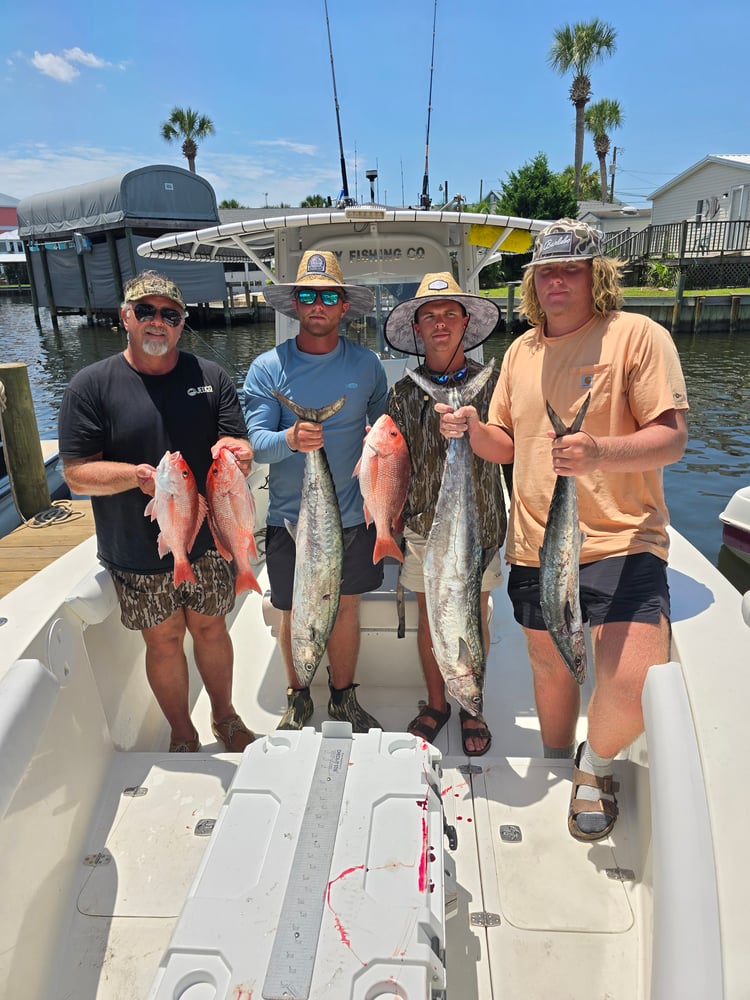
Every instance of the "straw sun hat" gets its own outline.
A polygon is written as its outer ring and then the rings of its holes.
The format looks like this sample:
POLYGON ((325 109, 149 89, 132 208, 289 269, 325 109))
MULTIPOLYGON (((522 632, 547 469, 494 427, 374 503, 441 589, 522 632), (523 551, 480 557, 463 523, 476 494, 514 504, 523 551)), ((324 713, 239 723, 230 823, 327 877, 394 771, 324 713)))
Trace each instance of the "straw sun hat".
POLYGON ((384 333, 385 340, 394 349, 404 353, 422 355, 426 354, 423 340, 414 328, 416 311, 428 302, 448 299, 463 304, 469 317, 462 344, 464 350, 469 350, 483 343, 497 329, 501 316, 500 309, 493 300, 464 292, 449 272, 427 274, 422 280, 415 297, 402 302, 393 309, 386 321, 384 333))
POLYGON ((374 295, 366 286, 346 284, 338 261, 334 253, 325 251, 306 251, 301 260, 294 283, 281 283, 265 286, 263 292, 266 302, 275 309, 292 318, 297 318, 293 297, 294 291, 299 288, 314 288, 342 290, 350 307, 346 314, 347 321, 359 318, 374 308, 374 295))

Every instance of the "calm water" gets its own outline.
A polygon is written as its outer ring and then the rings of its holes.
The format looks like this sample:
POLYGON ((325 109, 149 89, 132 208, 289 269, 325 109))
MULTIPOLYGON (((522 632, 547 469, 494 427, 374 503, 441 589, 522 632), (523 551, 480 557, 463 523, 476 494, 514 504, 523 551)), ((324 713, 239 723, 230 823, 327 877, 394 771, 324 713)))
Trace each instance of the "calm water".
MULTIPOLYGON (((718 516, 737 487, 750 483, 750 335, 679 335, 677 343, 687 382, 690 405, 690 441, 684 458, 665 472, 665 489, 674 525, 741 590, 750 589, 750 570, 721 544, 721 527, 718 516)), ((86 364, 120 351, 124 346, 124 335, 116 329, 85 326, 79 318, 61 318, 59 334, 52 331, 46 311, 42 311, 44 330, 37 330, 30 305, 0 297, 0 362, 27 362, 40 436, 57 437, 56 419, 62 393, 71 376, 86 364)), ((183 333, 184 348, 219 361, 241 386, 251 359, 274 344, 273 325, 257 324, 183 333)), ((485 354, 501 359, 510 339, 502 336, 490 339, 485 354)))

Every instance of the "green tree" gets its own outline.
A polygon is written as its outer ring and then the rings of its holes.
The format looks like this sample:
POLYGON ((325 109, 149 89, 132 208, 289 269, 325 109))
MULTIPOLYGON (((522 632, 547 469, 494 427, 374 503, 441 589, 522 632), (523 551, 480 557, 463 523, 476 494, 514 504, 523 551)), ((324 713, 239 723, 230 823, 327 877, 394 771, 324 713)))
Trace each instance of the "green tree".
POLYGON ((554 220, 563 217, 575 217, 577 213, 577 199, 560 175, 550 170, 546 154, 539 152, 533 161, 522 166, 518 172, 510 172, 506 180, 501 182, 500 195, 496 210, 500 214, 536 219, 554 220))
POLYGON ((595 150, 599 161, 601 192, 601 199, 603 204, 608 201, 607 188, 606 158, 610 148, 610 140, 609 133, 614 129, 621 127, 624 119, 621 107, 617 100, 605 98, 592 104, 586 109, 584 117, 586 130, 593 136, 595 150))
POLYGON ((575 195, 579 197, 581 168, 583 160, 584 132, 584 117, 585 107, 591 96, 591 82, 589 74, 593 65, 607 55, 613 54, 616 48, 616 31, 611 25, 597 19, 586 22, 579 22, 556 29, 553 36, 554 40, 548 55, 549 65, 562 76, 572 69, 574 76, 569 94, 576 111, 575 136, 575 195))
POLYGON ((215 128, 211 119, 190 108, 183 109, 178 107, 174 107, 168 120, 161 125, 161 135, 167 142, 182 141, 182 152, 188 162, 189 171, 196 173, 195 162, 198 149, 198 143, 208 136, 215 134, 215 128))
MULTIPOLYGON (((591 163, 583 162, 581 170, 580 180, 579 201, 601 201, 602 192, 599 171, 595 169, 591 163)), ((561 172, 560 176, 564 183, 573 194, 575 189, 575 174, 574 165, 570 164, 561 172)))
POLYGON ((321 194, 308 195, 300 204, 300 207, 325 207, 327 203, 325 198, 321 194))
POLYGON ((221 209, 245 209, 250 206, 243 205, 238 202, 237 199, 225 199, 220 202, 218 207, 221 209))

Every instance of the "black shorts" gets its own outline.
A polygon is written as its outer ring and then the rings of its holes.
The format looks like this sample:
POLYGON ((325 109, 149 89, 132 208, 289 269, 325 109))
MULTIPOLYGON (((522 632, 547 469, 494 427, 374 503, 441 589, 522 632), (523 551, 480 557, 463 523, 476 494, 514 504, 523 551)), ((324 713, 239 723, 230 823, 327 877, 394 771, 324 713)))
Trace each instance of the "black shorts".
MULTIPOLYGON (((344 530, 344 548, 341 591, 342 595, 357 595, 379 589, 383 581, 383 561, 372 564, 376 533, 374 522, 369 528, 364 523, 344 530)), ((270 584, 272 605, 279 610, 291 611, 296 553, 296 546, 286 527, 268 525, 266 529, 266 565, 270 584)))
MULTIPOLYGON (((583 620, 593 626, 611 622, 636 622, 658 624, 663 614, 669 621, 670 615, 670 601, 665 562, 652 553, 637 553, 632 555, 611 557, 581 565, 579 571, 579 593, 583 620)), ((534 630, 546 629, 540 609, 539 568, 512 565, 509 574, 508 591, 514 610, 514 618, 524 627, 534 630)))

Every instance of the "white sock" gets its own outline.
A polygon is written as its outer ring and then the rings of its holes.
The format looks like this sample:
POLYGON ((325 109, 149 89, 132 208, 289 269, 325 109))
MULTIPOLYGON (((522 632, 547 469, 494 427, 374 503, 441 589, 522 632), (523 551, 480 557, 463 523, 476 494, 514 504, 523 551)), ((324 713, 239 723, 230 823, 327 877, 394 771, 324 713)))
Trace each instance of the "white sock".
MULTIPOLYGON (((582 771, 601 777, 611 775, 613 758, 601 758, 591 747, 587 740, 583 745, 578 768, 582 771)), ((591 833, 600 832, 609 824, 609 817, 605 814, 597 812, 583 812, 578 814, 577 823, 582 832, 591 833)), ((576 790, 575 798, 581 800, 596 802, 600 799, 604 801, 614 801, 614 796, 587 785, 579 785, 576 790)))

